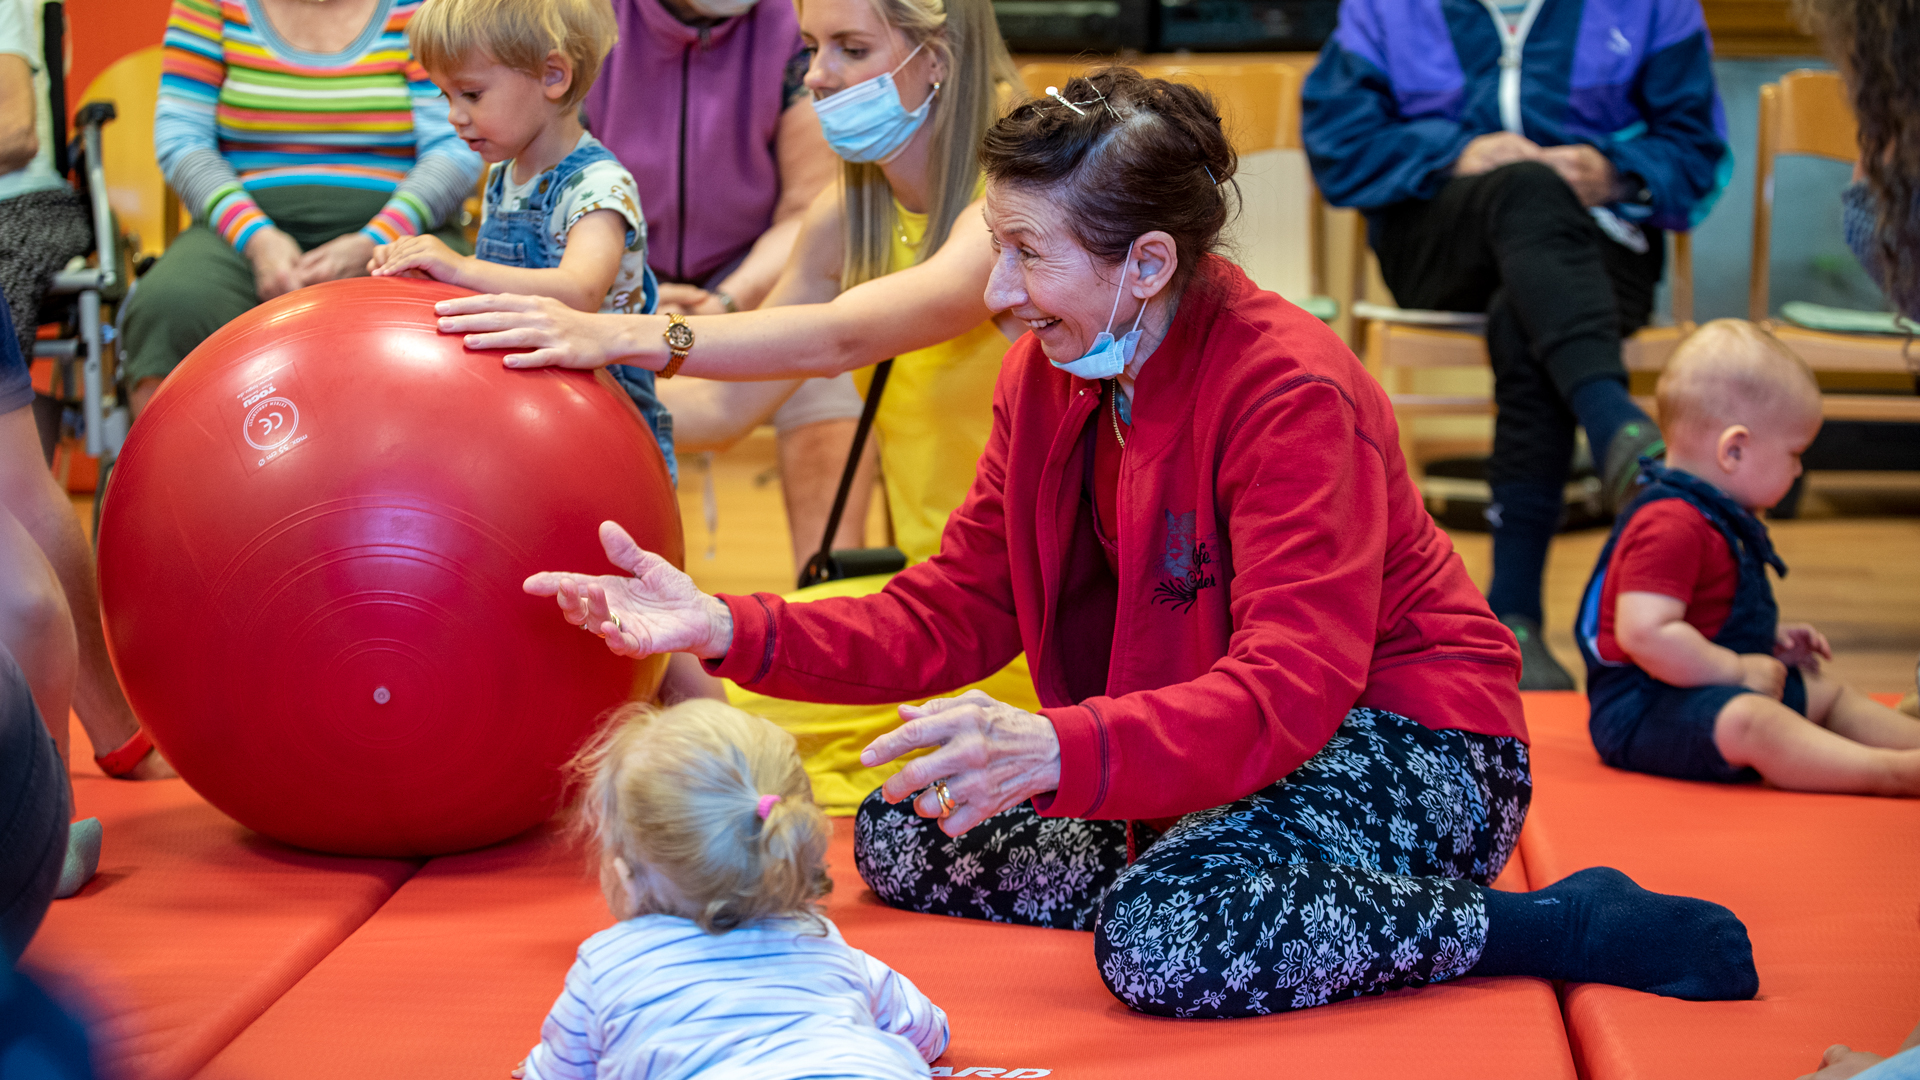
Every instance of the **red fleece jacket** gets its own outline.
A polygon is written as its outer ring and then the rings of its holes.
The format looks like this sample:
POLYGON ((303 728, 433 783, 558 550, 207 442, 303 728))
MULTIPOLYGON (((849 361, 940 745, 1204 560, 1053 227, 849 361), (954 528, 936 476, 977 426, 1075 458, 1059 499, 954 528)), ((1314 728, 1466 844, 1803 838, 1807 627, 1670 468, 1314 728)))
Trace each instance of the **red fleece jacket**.
POLYGON ((1088 622, 1070 609, 1086 560, 1102 557, 1085 542, 1081 493, 1087 421, 1101 400, 1097 385, 1053 369, 1030 334, 1009 350, 995 393, 993 430, 967 500, 949 519, 937 557, 899 573, 879 595, 790 604, 771 594, 727 598, 736 628, 731 651, 709 669, 767 696, 870 705, 921 697, 985 677, 1025 650, 1041 702, 1060 739, 1061 784, 1034 803, 1047 816, 1154 819, 1224 804, 1280 780, 1323 747, 1355 704, 1393 711, 1430 727, 1524 738, 1515 638, 1495 620, 1409 479, 1388 397, 1331 330, 1220 259, 1207 257, 1184 294, 1169 334, 1141 370, 1119 484, 1119 592, 1103 695, 1075 697, 1068 690, 1106 644, 1062 631, 1088 622))

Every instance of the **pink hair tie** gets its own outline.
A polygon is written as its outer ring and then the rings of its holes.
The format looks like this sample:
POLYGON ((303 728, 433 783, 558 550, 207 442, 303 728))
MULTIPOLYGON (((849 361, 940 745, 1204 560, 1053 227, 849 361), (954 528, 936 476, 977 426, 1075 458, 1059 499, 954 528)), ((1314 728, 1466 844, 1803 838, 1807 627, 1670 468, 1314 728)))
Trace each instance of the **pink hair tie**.
POLYGON ((768 794, 760 797, 757 806, 757 817, 764 821, 768 816, 774 804, 780 801, 781 796, 777 794, 768 794))

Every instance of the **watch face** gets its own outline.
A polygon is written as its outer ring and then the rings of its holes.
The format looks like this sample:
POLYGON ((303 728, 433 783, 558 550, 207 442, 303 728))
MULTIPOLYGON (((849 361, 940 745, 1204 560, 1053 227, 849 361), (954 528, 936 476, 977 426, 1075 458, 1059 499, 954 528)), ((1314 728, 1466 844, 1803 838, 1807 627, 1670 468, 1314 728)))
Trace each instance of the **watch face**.
POLYGON ((690 327, 682 323, 674 323, 667 328, 665 335, 667 343, 671 349, 680 350, 690 349, 694 342, 694 334, 690 327))

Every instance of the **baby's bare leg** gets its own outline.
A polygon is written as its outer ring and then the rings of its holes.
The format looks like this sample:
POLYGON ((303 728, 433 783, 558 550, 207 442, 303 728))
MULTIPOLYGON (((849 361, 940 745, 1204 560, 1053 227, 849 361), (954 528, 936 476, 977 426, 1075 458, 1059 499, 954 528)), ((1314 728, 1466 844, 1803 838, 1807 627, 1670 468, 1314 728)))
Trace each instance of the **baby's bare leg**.
POLYGON ((1809 719, 1850 740, 1867 746, 1894 749, 1920 749, 1920 721, 1874 701, 1871 697, 1822 674, 1804 673, 1807 693, 1809 719))
POLYGON ((1731 765, 1752 767, 1773 785, 1792 790, 1863 794, 1920 796, 1920 750, 1893 750, 1864 745, 1806 719, 1779 702, 1758 694, 1743 694, 1730 700, 1715 719, 1714 743, 1731 765))

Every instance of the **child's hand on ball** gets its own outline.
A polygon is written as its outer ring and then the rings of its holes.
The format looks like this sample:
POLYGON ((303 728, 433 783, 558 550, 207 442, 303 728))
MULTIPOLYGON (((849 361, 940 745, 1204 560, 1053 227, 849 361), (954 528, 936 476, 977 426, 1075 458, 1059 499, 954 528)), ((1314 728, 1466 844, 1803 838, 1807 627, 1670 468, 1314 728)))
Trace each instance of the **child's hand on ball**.
POLYGON ((436 237, 429 235, 419 235, 404 238, 392 244, 376 247, 368 265, 368 271, 374 276, 417 276, 458 284, 463 269, 470 260, 454 251, 436 237))

